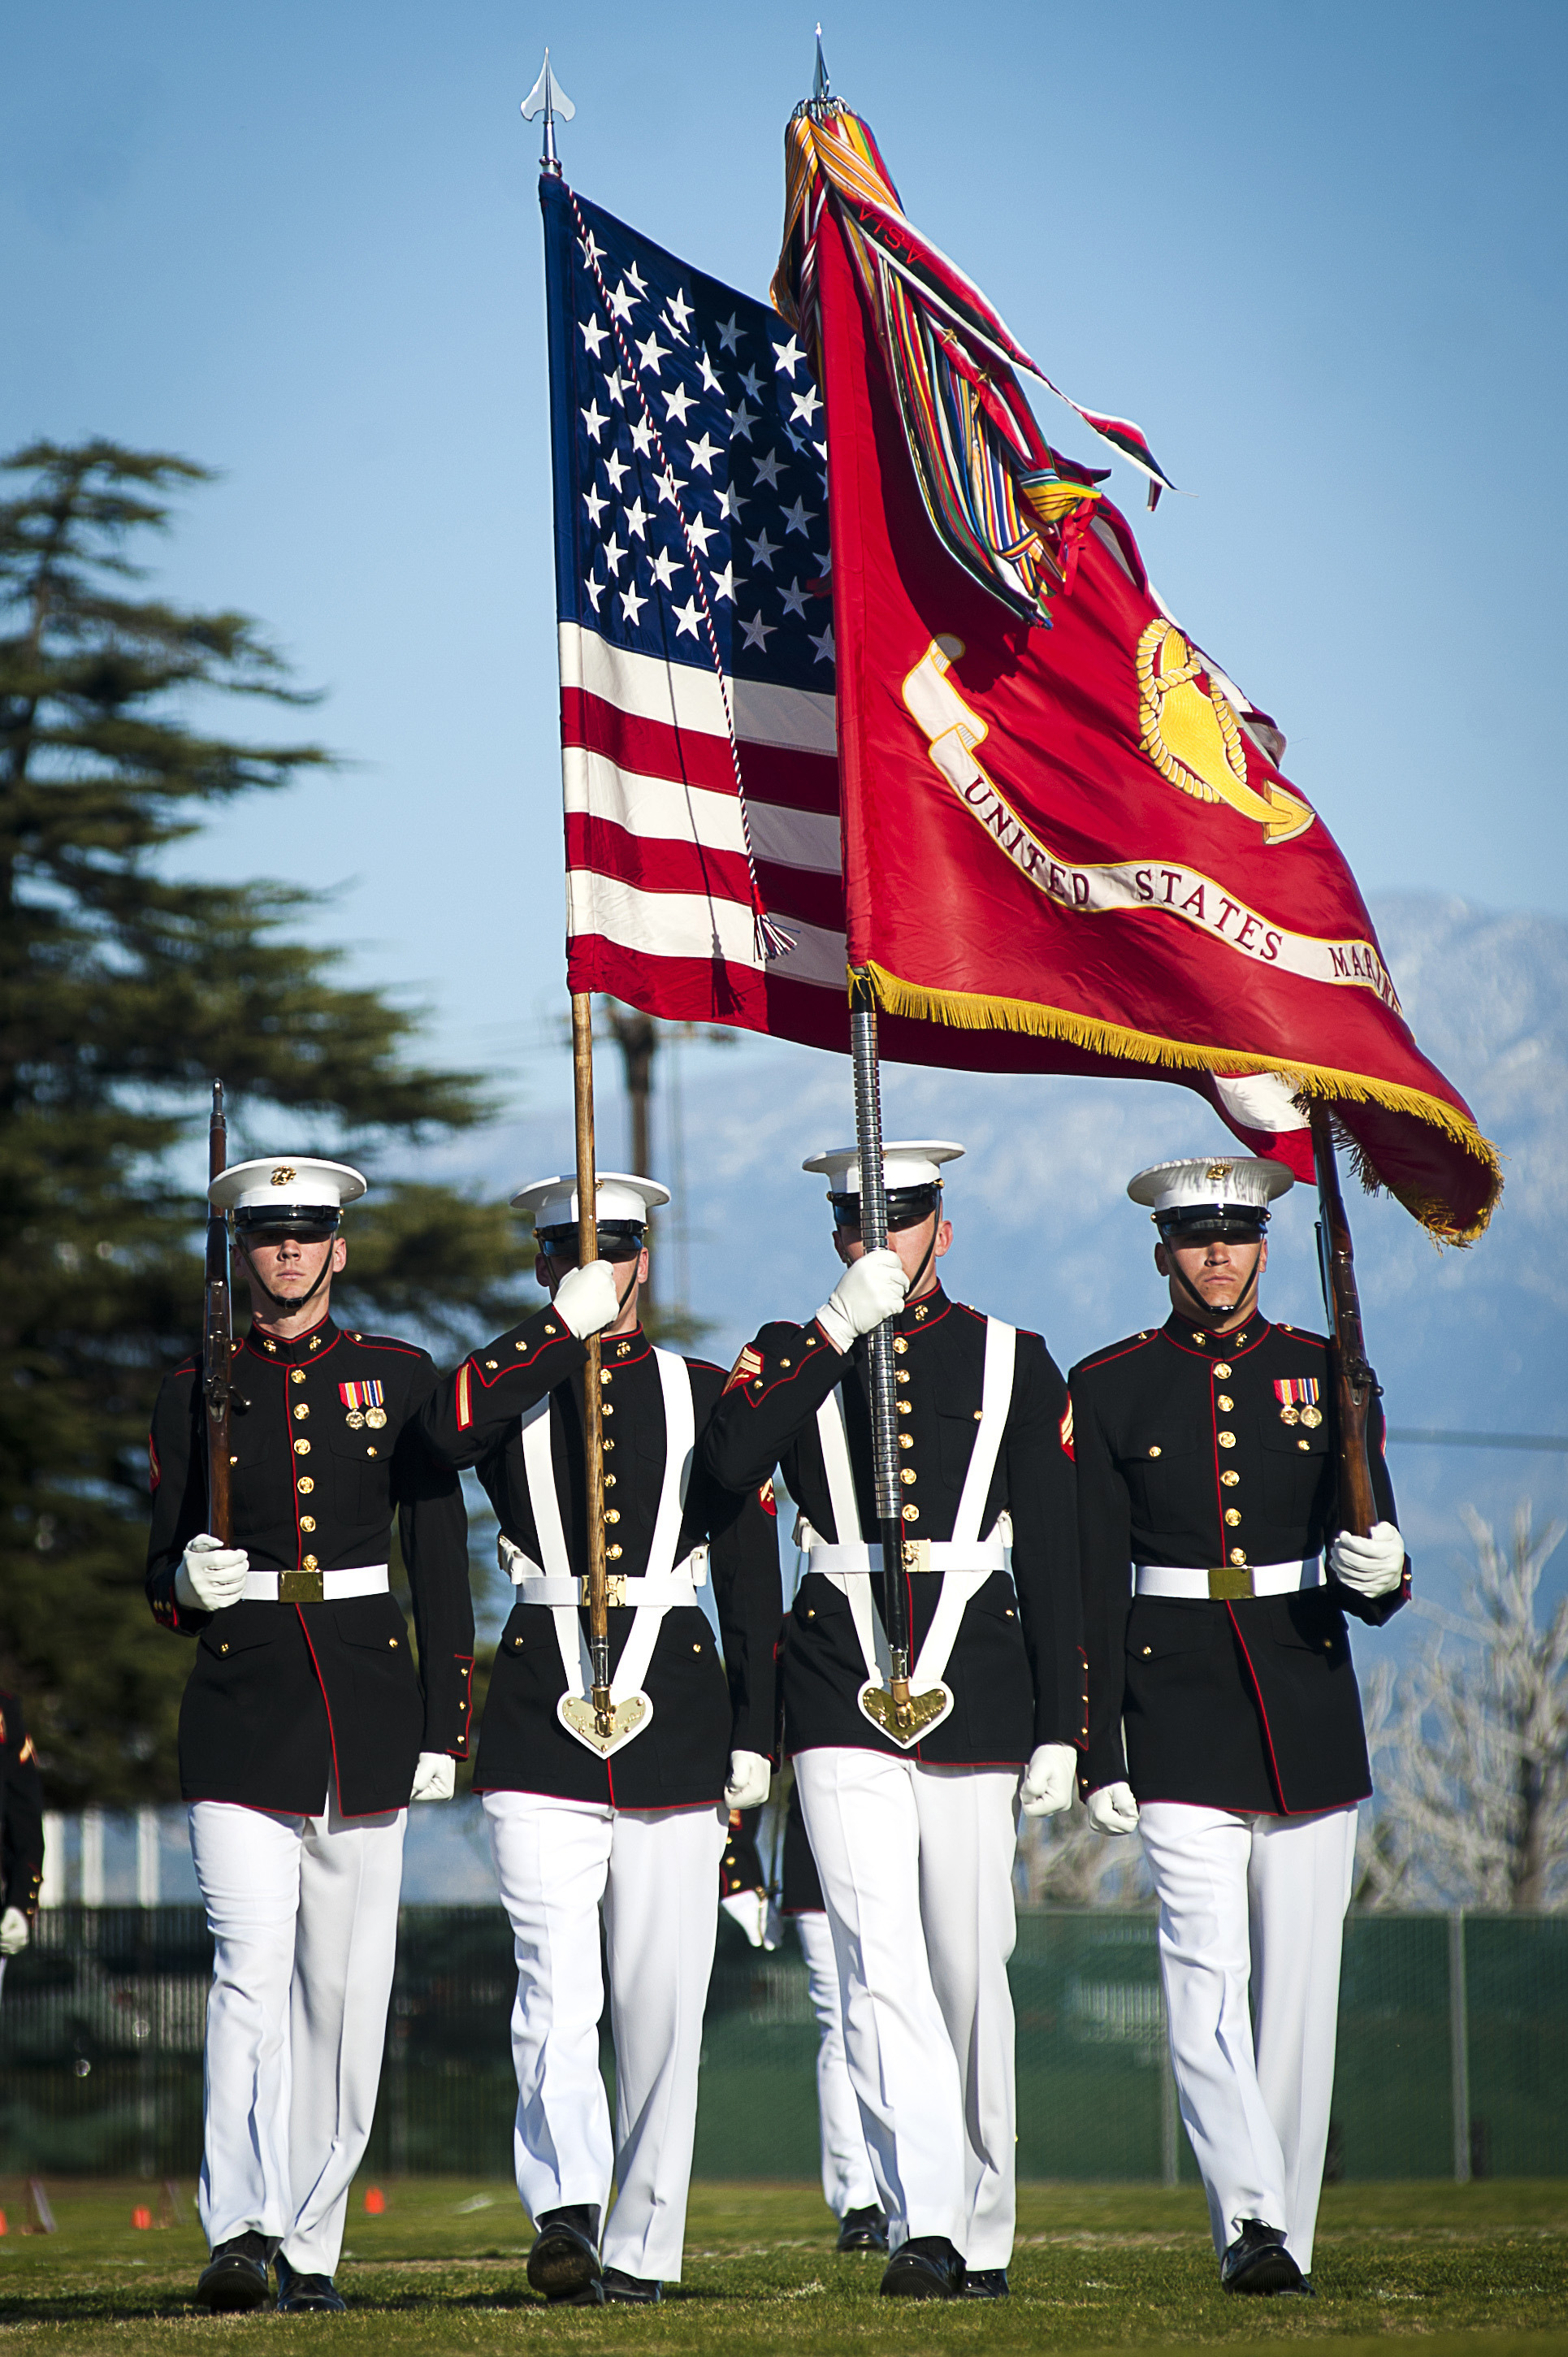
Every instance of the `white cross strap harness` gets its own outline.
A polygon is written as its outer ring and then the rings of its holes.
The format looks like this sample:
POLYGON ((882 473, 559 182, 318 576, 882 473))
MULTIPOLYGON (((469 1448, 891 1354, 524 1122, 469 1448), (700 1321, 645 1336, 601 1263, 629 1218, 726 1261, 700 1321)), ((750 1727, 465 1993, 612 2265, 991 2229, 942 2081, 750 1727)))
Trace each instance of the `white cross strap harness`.
MULTIPOLYGON (((912 1695, 939 1694, 941 1706, 907 1738, 906 1746, 920 1739, 951 1713, 955 1697, 943 1679, 968 1602, 998 1570, 1011 1570, 1004 1515, 983 1539, 979 1531, 1009 1414, 1014 1383, 1016 1329, 995 1318, 986 1318, 982 1405, 950 1540, 918 1543, 912 1568, 940 1574, 942 1584, 936 1609, 908 1680, 912 1695)), ((869 1577, 882 1575, 882 1546, 864 1544, 840 1391, 836 1386, 817 1413, 826 1482, 840 1543, 826 1544, 804 1523, 800 1534, 811 1571, 822 1573, 847 1598, 870 1684, 857 1698, 863 1714, 882 1734, 893 1731, 866 1705, 867 1693, 888 1689, 892 1669, 885 1631, 873 1605, 869 1577)))
POLYGON ((654 1350, 665 1415, 665 1458, 659 1505, 644 1576, 606 1580, 610 1604, 633 1607, 633 1621, 610 1684, 618 1732, 608 1742, 586 1736, 567 1705, 588 1703, 592 1687, 591 1661, 578 1608, 587 1603, 587 1579, 573 1575, 555 1484, 552 1448, 549 1394, 521 1418, 521 1446, 542 1566, 503 1536, 499 1554, 524 1603, 551 1609, 566 1682, 556 1713, 566 1730, 598 1756, 607 1759, 647 1729, 653 1716, 653 1702, 642 1687, 666 1614, 673 1607, 696 1605, 703 1610, 719 1641, 717 1615, 708 1575, 708 1547, 700 1545, 677 1566, 675 1557, 694 1453, 694 1412, 689 1369, 679 1354, 654 1350), (640 1705, 621 1721, 621 1705, 640 1705))

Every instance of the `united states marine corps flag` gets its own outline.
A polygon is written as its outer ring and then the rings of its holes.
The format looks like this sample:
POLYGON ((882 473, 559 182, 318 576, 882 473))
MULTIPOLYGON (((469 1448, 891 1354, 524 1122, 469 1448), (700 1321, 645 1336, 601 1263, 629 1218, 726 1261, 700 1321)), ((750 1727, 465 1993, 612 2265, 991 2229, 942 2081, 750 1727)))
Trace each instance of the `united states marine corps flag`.
MULTIPOLYGON (((1069 460, 1044 439, 1015 371, 1042 375, 974 285, 909 224, 867 126, 823 93, 796 112, 787 135, 787 221, 774 301, 813 354, 826 404, 847 956, 889 1014, 951 1028, 944 1061, 967 1065, 977 1039, 1012 1034, 1024 1067, 1187 1079, 1203 1089, 1239 1135, 1312 1175, 1305 1100, 1328 1100, 1372 1176, 1441 1238, 1463 1242, 1484 1228, 1499 1185, 1496 1155, 1455 1090, 1416 1048, 1356 881, 1321 818, 1280 768, 1284 740, 1156 598, 1130 527, 1101 490, 1105 471, 1069 460)), ((1136 425, 1069 404, 1085 425, 1150 478, 1151 503, 1166 479, 1136 425)))

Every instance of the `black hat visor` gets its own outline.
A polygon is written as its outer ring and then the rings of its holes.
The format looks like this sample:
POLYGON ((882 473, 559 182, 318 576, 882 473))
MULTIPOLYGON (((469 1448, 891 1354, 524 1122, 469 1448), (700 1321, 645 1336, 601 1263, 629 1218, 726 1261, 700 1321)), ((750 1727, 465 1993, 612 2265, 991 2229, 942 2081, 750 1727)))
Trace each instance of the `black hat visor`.
MULTIPOLYGON (((616 1264, 637 1259, 644 1246, 645 1230, 642 1224, 633 1222, 599 1222, 596 1231, 597 1257, 616 1264)), ((578 1260, 579 1231, 575 1223, 535 1230, 538 1248, 559 1265, 575 1265, 578 1260)))

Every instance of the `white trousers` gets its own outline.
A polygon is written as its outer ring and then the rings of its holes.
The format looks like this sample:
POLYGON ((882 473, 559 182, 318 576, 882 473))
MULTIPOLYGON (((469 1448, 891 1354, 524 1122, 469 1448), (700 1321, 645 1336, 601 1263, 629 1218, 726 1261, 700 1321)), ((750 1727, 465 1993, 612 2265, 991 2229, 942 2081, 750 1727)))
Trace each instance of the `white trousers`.
POLYGON ((794 1762, 805 1823, 832 1929, 842 1990, 846 2058, 892 2249, 909 2237, 945 2236, 976 2271, 1004 2267, 1012 2254, 1015 2203, 1015 2105, 1013 2005, 1005 1967, 1015 1940, 1013 1878, 1018 1770, 931 1767, 865 1749, 830 1747, 797 1753, 794 1762))
POLYGON ((820 2126, 822 2179, 825 2201, 833 2215, 841 2221, 848 2212, 880 2205, 858 2104, 849 2075, 843 2040, 843 2006, 832 1932, 827 1913, 814 1910, 792 1917, 807 1966, 811 1996, 820 2032, 816 2068, 820 2126))
POLYGON ((679 2281, 694 2136, 703 2022, 716 1937, 718 1870, 727 1833, 727 1813, 712 1807, 660 1813, 633 1812, 515 1791, 491 1791, 483 1799, 503 1903, 512 1927, 519 1978, 510 2034, 520 2095, 513 2144, 518 2190, 531 2218, 566 2205, 592 2204, 604 2215, 613 2179, 618 2190, 601 2241, 604 2264, 642 2279, 679 2281), (598 1930, 602 1906, 617 2078, 614 2138, 599 2062, 598 2029, 604 1996, 598 1930))
POLYGON ((1234 1813, 1173 1803, 1150 1803, 1141 1810, 1140 1829, 1159 1900, 1159 1945, 1180 2111, 1206 2187, 1216 2250, 1220 2254, 1251 2217, 1284 2229, 1288 2250, 1305 2274, 1311 2268, 1334 2079, 1343 1921, 1352 1888, 1358 1817, 1355 1806, 1297 1818, 1234 1813))
POLYGON ((325 1814, 288 1816, 213 1801, 189 1808, 191 1855, 217 1948, 206 2035, 204 2150, 198 2209, 210 2246, 251 2230, 276 2239, 296 2272, 333 2274, 340 2252, 349 2186, 369 2138, 374 2115, 394 1964, 406 1810, 345 1821, 332 1793, 325 1814))

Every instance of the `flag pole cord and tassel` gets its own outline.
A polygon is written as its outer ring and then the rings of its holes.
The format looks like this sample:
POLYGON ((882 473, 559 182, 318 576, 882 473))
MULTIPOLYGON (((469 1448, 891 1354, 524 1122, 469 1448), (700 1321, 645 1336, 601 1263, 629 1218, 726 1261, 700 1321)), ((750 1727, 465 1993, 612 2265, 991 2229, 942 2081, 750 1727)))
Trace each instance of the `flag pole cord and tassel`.
POLYGON ((1329 1326, 1328 1371, 1337 1432, 1340 1527, 1355 1534, 1369 1536, 1378 1517, 1367 1449, 1367 1428, 1371 1398, 1381 1390, 1366 1358, 1351 1237, 1340 1185, 1329 1107, 1318 1102, 1311 1107, 1310 1120, 1320 1212, 1316 1232, 1321 1277, 1329 1326))

